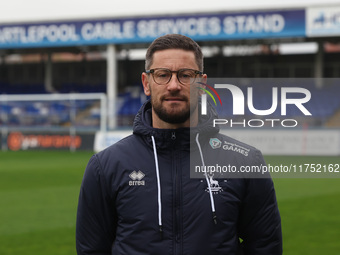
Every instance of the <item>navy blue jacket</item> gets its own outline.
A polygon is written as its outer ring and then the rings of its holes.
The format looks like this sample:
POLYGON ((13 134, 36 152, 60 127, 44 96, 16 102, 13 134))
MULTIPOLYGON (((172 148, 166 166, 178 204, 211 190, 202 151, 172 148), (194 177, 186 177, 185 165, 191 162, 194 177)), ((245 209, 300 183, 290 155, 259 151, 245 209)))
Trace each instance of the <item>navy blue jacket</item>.
POLYGON ((262 154, 257 149, 218 133, 219 129, 212 127, 210 120, 214 117, 212 110, 197 128, 186 128, 171 130, 156 129, 151 127, 151 104, 148 102, 142 106, 135 119, 133 134, 125 138, 92 157, 86 168, 80 192, 77 216, 76 233, 76 245, 78 255, 92 254, 133 255, 165 255, 169 254, 204 255, 260 254, 282 254, 282 246, 281 223, 273 183, 271 178, 228 178, 228 174, 217 177, 212 175, 195 178, 190 177, 190 166, 197 161, 201 165, 223 166, 232 165, 238 168, 243 165, 265 165, 262 154), (197 156, 190 159, 190 152, 197 156), (243 241, 240 246, 240 237, 243 241))

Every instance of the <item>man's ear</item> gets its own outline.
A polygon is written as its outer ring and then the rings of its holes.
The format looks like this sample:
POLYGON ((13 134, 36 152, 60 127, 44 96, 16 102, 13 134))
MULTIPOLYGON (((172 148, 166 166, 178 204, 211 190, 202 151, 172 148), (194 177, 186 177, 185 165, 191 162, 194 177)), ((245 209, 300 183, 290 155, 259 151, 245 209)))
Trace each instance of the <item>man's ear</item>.
MULTIPOLYGON (((200 84, 199 82, 200 86, 199 84, 200 87, 205 89, 207 87, 203 84, 206 84, 207 80, 207 75, 205 74, 204 73, 200 79, 200 84)), ((200 96, 205 93, 202 89, 199 89, 199 94, 200 96)))
POLYGON ((203 74, 202 77, 202 83, 206 84, 207 80, 207 74, 203 74))
POLYGON ((150 88, 149 77, 144 71, 141 76, 144 92, 144 93, 146 96, 150 96, 151 95, 150 90, 150 88))

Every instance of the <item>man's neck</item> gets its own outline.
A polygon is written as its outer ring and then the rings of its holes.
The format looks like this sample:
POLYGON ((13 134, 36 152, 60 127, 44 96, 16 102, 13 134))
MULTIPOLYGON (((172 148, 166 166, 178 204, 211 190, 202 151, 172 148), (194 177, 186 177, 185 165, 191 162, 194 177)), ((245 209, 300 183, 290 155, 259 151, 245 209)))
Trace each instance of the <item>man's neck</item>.
POLYGON ((152 111, 152 125, 154 128, 163 129, 175 129, 189 127, 193 127, 197 126, 198 122, 198 114, 196 113, 192 114, 189 119, 182 123, 169 123, 162 120, 152 111))

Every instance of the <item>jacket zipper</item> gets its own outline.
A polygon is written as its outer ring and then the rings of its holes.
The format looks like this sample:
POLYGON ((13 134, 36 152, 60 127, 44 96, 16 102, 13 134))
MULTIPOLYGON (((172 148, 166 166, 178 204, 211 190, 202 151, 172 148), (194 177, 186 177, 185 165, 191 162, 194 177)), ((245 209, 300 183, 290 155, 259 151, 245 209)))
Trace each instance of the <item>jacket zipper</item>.
MULTIPOLYGON (((180 222, 181 215, 180 214, 180 174, 178 169, 177 160, 176 160, 178 155, 177 154, 175 149, 173 149, 173 153, 172 151, 174 161, 175 173, 175 225, 174 234, 175 238, 174 249, 174 254, 179 254, 180 252, 180 235, 181 231, 180 222)), ((176 140, 176 136, 175 132, 172 132, 172 134, 171 138, 174 142, 176 140)))
POLYGON ((172 140, 176 140, 176 133, 174 132, 172 132, 171 140, 172 138, 172 140))
POLYGON ((175 218, 176 222, 175 227, 176 225, 176 243, 178 244, 180 241, 180 182, 180 175, 179 177, 178 168, 176 164, 176 177, 175 181, 176 183, 175 187, 176 187, 175 193, 176 205, 176 213, 175 218))

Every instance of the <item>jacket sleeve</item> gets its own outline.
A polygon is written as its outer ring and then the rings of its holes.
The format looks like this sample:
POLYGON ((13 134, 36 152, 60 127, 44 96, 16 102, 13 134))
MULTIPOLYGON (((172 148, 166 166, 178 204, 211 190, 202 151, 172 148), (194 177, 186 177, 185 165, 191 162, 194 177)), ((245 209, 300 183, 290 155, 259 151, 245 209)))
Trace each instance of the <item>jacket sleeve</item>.
MULTIPOLYGON (((246 187, 245 198, 242 204, 240 219, 239 231, 240 237, 243 241, 242 243, 244 254, 248 254, 257 255, 257 254, 270 255, 282 254, 282 241, 281 220, 276 198, 273 182, 269 174, 263 178, 257 178, 245 179, 246 187)), ((265 165, 265 163, 261 153, 259 151, 257 156, 259 164, 265 165)))
POLYGON ((76 244, 77 254, 80 255, 90 254, 97 255, 111 254, 112 247, 115 237, 116 219, 116 215, 114 207, 114 201, 108 189, 107 181, 104 177, 96 154, 90 160, 86 168, 81 186, 78 205, 76 227, 76 244))

